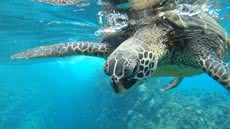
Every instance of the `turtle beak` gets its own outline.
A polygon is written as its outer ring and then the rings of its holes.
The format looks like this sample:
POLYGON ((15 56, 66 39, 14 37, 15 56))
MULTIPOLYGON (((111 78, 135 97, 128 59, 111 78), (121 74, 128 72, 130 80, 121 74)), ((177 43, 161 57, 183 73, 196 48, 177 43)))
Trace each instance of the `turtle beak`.
POLYGON ((115 81, 112 77, 111 79, 111 85, 115 93, 123 93, 128 90, 128 89, 132 87, 136 84, 137 80, 135 79, 128 80, 124 79, 123 79, 119 81, 115 81))
POLYGON ((126 91, 126 90, 123 85, 119 82, 117 83, 113 80, 111 80, 111 84, 113 89, 115 93, 122 93, 126 91))

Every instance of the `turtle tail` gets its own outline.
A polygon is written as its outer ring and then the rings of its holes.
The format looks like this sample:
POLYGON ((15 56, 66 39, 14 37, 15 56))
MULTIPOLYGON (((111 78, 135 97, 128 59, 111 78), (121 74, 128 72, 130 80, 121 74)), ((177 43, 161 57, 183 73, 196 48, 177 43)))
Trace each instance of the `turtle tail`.
POLYGON ((62 43, 44 46, 42 46, 30 49, 26 51, 11 56, 11 59, 15 60, 18 59, 40 58, 46 57, 61 57, 79 55, 95 56, 100 57, 107 57, 110 53, 112 51, 110 45, 109 45, 105 43, 101 43, 85 42, 74 42, 72 43, 62 43))

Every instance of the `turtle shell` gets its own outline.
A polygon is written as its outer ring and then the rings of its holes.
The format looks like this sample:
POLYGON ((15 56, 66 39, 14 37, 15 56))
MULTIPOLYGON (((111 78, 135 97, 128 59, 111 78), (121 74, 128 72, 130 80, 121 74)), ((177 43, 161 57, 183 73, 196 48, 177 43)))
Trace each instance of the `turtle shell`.
POLYGON ((158 15, 159 16, 167 20, 175 25, 180 28, 190 28, 197 27, 202 28, 207 31, 212 31, 216 33, 225 39, 227 39, 227 33, 217 22, 207 11, 202 11, 201 7, 199 6, 183 4, 184 5, 178 5, 178 7, 174 9, 166 11, 159 12, 158 15))

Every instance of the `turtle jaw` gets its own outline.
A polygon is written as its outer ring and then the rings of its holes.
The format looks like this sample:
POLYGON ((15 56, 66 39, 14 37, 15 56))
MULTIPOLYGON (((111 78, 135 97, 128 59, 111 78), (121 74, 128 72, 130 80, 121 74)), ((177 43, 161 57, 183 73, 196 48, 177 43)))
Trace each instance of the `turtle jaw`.
POLYGON ((123 85, 120 83, 116 83, 115 81, 111 80, 111 85, 115 93, 123 93, 128 89, 125 89, 123 85))
POLYGON ((111 77, 111 85, 115 93, 123 93, 129 89, 137 84, 138 80, 136 79, 122 79, 118 81, 113 79, 113 77, 111 77))

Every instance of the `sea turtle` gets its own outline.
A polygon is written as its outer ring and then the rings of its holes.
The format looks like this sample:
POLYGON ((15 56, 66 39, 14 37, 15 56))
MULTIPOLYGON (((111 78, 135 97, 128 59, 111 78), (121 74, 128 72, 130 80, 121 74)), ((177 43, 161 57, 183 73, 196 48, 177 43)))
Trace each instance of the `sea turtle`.
POLYGON ((74 43, 62 43, 34 48, 17 54, 12 56, 12 59, 31 58, 58 57, 78 55, 85 55, 101 57, 107 60, 104 66, 104 71, 110 78, 112 87, 116 93, 120 93, 142 82, 147 78, 154 76, 172 76, 176 78, 171 83, 162 90, 166 91, 179 85, 183 78, 203 73, 207 73, 212 77, 223 85, 226 89, 230 90, 230 66, 224 62, 230 61, 229 54, 229 50, 230 44, 229 39, 225 34, 222 27, 217 24, 211 17, 206 17, 200 18, 196 16, 183 15, 170 12, 165 12, 162 16, 162 14, 151 16, 146 16, 136 20, 132 31, 133 32, 121 39, 113 38, 109 38, 101 43, 78 42, 74 43), (182 18, 182 20, 177 18, 178 16, 182 18), (187 26, 183 26, 185 22, 187 26), (189 21, 185 19, 190 19, 189 21))
MULTIPOLYGON (((128 8, 130 7, 135 10, 143 10, 147 8, 150 8, 158 6, 159 8, 159 5, 164 5, 171 6, 176 4, 174 3, 183 4, 198 4, 198 5, 207 3, 210 1, 208 0, 97 0, 97 3, 101 5, 111 5, 113 6, 110 6, 114 8, 119 7, 117 8, 122 7, 123 4, 127 4, 128 8)), ((78 5, 82 2, 86 2, 88 0, 33 0, 39 2, 43 2, 58 6, 63 6, 78 5)))

